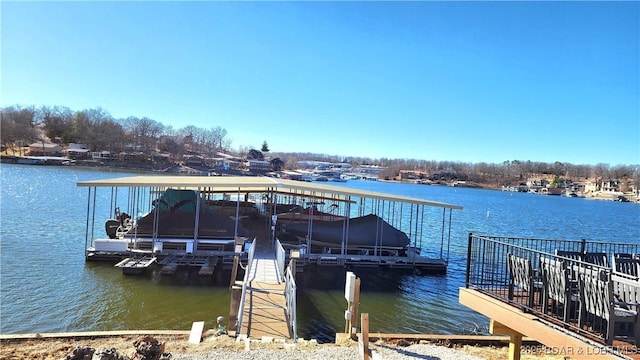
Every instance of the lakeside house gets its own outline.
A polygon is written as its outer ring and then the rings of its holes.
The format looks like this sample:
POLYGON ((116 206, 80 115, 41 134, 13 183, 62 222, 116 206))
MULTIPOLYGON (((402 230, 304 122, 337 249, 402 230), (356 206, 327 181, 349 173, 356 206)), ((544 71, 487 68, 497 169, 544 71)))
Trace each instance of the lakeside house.
POLYGON ((67 149, 63 152, 65 152, 67 157, 73 159, 86 159, 91 158, 91 153, 90 149, 88 149, 86 145, 77 143, 69 143, 67 149))
POLYGON ((57 144, 45 142, 37 142, 29 145, 28 154, 32 156, 42 155, 43 156, 52 156, 61 154, 62 150, 61 146, 57 144))
POLYGON ((271 171, 271 162, 264 160, 250 159, 245 162, 245 169, 250 172, 256 174, 263 174, 268 172, 271 171))
POLYGON ((400 170, 399 173, 400 180, 419 180, 428 179, 428 174, 426 171, 414 170, 400 170))

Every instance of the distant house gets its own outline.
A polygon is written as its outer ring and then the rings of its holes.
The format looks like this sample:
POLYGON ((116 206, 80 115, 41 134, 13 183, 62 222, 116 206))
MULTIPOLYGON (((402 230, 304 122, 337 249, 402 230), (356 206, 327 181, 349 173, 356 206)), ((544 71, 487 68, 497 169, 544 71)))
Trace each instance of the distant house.
POLYGON ((167 153, 153 152, 151 155, 152 162, 156 164, 156 165, 160 165, 165 166, 163 165, 168 165, 171 163, 170 158, 171 160, 171 155, 167 153))
POLYGON ((121 162, 128 163, 143 164, 148 163, 151 161, 150 160, 144 153, 140 152, 120 152, 118 155, 118 160, 121 162))
POLYGON ((299 169, 326 169, 330 168, 331 164, 330 162, 315 161, 305 160, 300 160, 302 161, 298 161, 297 165, 299 169))
POLYGON ((67 157, 74 159, 85 158, 90 158, 92 155, 91 151, 83 144, 73 143, 69 143, 67 150, 66 148, 67 157))
POLYGON ((260 151, 253 149, 252 149, 247 153, 246 158, 249 160, 257 160, 264 161, 264 154, 260 151))
POLYGON ((596 192, 598 189, 597 183, 594 181, 586 181, 584 184, 584 191, 585 193, 589 193, 596 192))
POLYGON ((62 147, 57 144, 41 142, 37 142, 29 145, 29 155, 41 155, 46 156, 59 155, 62 151, 62 147))
POLYGON ((446 170, 442 169, 435 172, 431 176, 433 180, 446 181, 459 179, 459 178, 458 174, 453 171, 449 170, 446 170))
POLYGON ((400 178, 403 180, 410 180, 425 179, 429 176, 426 172, 418 170, 400 170, 399 175, 400 173, 400 178))
POLYGON ((205 166, 211 170, 226 171, 230 170, 229 162, 229 158, 225 157, 208 157, 204 159, 205 163, 205 166))
POLYGON ((269 161, 261 160, 248 160, 245 164, 246 168, 249 172, 259 174, 263 174, 270 171, 271 169, 271 165, 269 161))
POLYGON ((620 190, 620 181, 616 179, 610 179, 608 180, 602 181, 600 188, 600 191, 605 192, 619 192, 620 190))
POLYGON ((548 188, 549 182, 547 179, 542 178, 540 179, 531 179, 527 180, 526 184, 530 192, 541 192, 542 189, 548 188))
POLYGON ((275 158, 271 160, 270 159, 271 170, 274 171, 281 171, 283 168, 285 164, 280 158, 275 158))
POLYGON ((201 167, 205 167, 205 159, 203 156, 199 155, 184 155, 183 160, 184 158, 183 163, 185 166, 198 168, 201 167))
POLYGON ((387 169, 387 167, 385 167, 374 165, 362 165, 357 167, 354 171, 356 173, 361 174, 365 174, 369 175, 378 176, 380 172, 381 172, 387 169))
POLYGON ((91 152, 91 158, 95 160, 99 160, 103 161, 112 159, 111 158, 111 155, 109 151, 102 151, 98 152, 91 152))
POLYGON ((352 167, 352 165, 348 163, 336 163, 331 165, 331 167, 336 170, 344 172, 349 171, 351 171, 352 167))

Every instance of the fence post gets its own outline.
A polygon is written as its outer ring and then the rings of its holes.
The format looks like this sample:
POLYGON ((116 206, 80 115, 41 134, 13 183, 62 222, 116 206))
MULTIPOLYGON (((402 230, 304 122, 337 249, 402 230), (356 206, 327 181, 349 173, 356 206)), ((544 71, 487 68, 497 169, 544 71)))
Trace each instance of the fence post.
POLYGON ((360 359, 365 360, 370 360, 369 351, 369 318, 368 313, 361 313, 361 335, 359 341, 359 345, 360 359))
POLYGON ((469 289, 470 275, 470 271, 471 263, 470 265, 471 257, 471 250, 472 238, 472 234, 470 231, 468 238, 467 259, 466 270, 465 283, 465 287, 469 289))

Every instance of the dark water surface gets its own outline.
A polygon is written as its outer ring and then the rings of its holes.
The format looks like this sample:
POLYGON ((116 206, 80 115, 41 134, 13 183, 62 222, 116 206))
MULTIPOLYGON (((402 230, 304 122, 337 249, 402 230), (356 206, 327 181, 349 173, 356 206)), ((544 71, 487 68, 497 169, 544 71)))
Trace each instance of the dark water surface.
MULTIPOLYGON (((207 321, 206 326, 214 326, 216 316, 229 314, 228 279, 204 280, 185 272, 162 278, 151 272, 141 276, 125 276, 110 264, 84 262, 87 189, 75 187, 78 181, 136 175, 134 174, 74 168, 0 164, 1 186, 0 211, 0 334, 135 329, 189 329, 194 321, 207 321)), ((640 242, 640 206, 636 204, 474 189, 362 181, 351 181, 338 185, 408 196, 461 205, 465 210, 453 212, 453 226, 448 273, 444 275, 398 275, 369 270, 354 272, 362 279, 361 312, 370 312, 371 332, 469 334, 487 327, 486 318, 458 304, 458 288, 463 286, 468 232, 506 236, 633 242, 640 242)), ((344 273, 333 276, 325 274, 303 275, 298 293, 298 332, 301 337, 332 341, 334 333, 344 331, 344 273)))

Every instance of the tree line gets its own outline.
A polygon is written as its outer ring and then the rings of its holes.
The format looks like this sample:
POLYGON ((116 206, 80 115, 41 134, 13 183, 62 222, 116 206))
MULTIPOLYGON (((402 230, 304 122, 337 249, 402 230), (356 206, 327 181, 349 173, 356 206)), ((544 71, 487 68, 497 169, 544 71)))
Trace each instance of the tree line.
POLYGON ((374 159, 363 157, 346 157, 307 153, 282 153, 272 152, 271 156, 278 156, 282 159, 286 159, 287 168, 301 160, 311 160, 337 163, 342 162, 354 165, 374 165, 386 167, 380 174, 381 178, 389 180, 397 178, 401 170, 410 170, 427 174, 431 178, 436 174, 441 174, 441 179, 465 181, 488 185, 495 188, 499 188, 504 185, 525 183, 529 179, 538 176, 548 176, 554 178, 558 181, 564 179, 574 181, 593 179, 603 180, 610 179, 618 179, 628 186, 631 181, 640 184, 640 165, 612 165, 601 163, 594 165, 578 165, 560 162, 549 163, 526 160, 508 160, 501 163, 473 163, 411 159, 374 159))
MULTIPOLYGON (((118 153, 127 149, 133 149, 149 154, 158 151, 169 153, 175 159, 179 159, 187 152, 213 156, 220 151, 243 157, 253 149, 243 148, 235 150, 231 148, 231 141, 226 130, 220 127, 202 128, 191 125, 178 129, 149 118, 132 116, 117 119, 101 108, 95 108, 75 111, 63 106, 8 106, 0 109, 0 142, 10 148, 21 141, 26 145, 34 142, 45 141, 44 137, 64 143, 82 143, 93 151, 108 151, 118 153)), ((581 165, 560 162, 548 163, 525 160, 508 160, 501 163, 472 163, 411 159, 399 159, 356 157, 298 152, 294 153, 270 152, 271 157, 278 157, 284 162, 287 169, 297 169, 298 161, 311 160, 338 163, 348 163, 354 166, 365 165, 376 165, 386 168, 381 174, 382 178, 391 179, 396 178, 401 170, 413 170, 431 174, 441 173, 459 180, 499 186, 523 182, 534 176, 542 174, 577 181, 590 178, 627 180, 640 184, 640 165, 636 164, 611 166, 607 164, 581 165)), ((270 151, 266 140, 260 149, 264 152, 270 151)))
POLYGON ((10 148, 19 143, 27 144, 48 140, 64 144, 77 143, 85 145, 92 151, 108 151, 118 153, 127 149, 134 149, 149 154, 155 151, 166 152, 178 157, 188 151, 214 156, 217 151, 230 151, 231 143, 226 130, 220 127, 202 128, 191 125, 178 129, 146 117, 115 118, 102 108, 94 108, 76 111, 63 106, 22 107, 18 106, 9 106, 1 109, 0 135, 2 144, 10 148))

